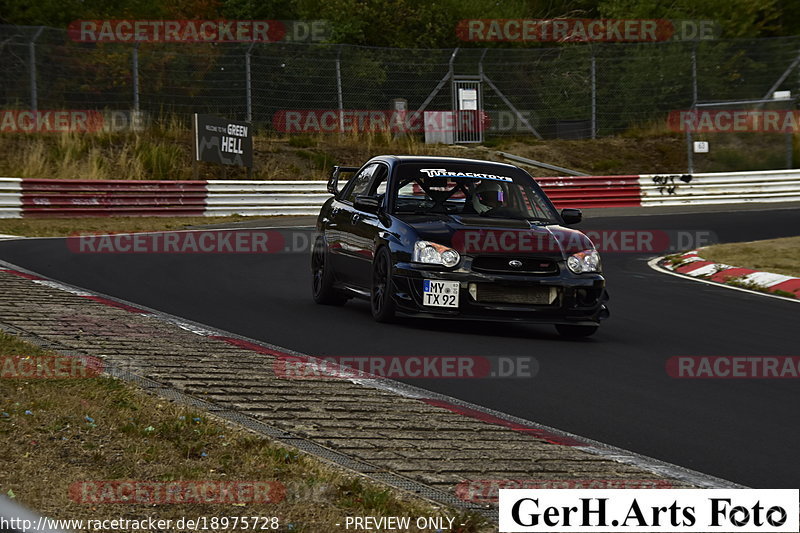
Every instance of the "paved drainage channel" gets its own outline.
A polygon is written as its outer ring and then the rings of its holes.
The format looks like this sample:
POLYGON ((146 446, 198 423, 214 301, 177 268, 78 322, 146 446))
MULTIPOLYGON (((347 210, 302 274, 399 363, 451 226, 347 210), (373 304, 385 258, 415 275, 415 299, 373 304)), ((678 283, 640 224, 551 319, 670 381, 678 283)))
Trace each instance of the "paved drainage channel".
MULTIPOLYGON (((425 485, 349 456, 321 446, 308 440, 244 415, 240 412, 183 393, 171 387, 121 368, 113 363, 105 363, 104 372, 112 376, 132 383, 151 393, 177 403, 206 411, 217 417, 294 448, 298 449, 330 463, 365 476, 373 480, 410 493, 434 503, 478 513, 488 519, 496 522, 499 518, 497 509, 466 502, 447 492, 425 485)), ((0 331, 8 333, 37 346, 54 351, 66 356, 83 357, 88 355, 47 340, 10 325, 0 322, 0 331)))

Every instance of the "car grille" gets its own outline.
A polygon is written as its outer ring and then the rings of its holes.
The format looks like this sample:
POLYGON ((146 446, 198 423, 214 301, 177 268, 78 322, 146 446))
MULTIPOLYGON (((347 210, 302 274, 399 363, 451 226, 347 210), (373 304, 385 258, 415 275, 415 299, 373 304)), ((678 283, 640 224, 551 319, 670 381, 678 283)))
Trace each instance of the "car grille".
POLYGON ((540 258, 505 256, 497 256, 488 255, 475 257, 472 263, 472 269, 481 272, 513 273, 526 274, 554 275, 558 273, 558 266, 556 262, 550 259, 540 258), (518 266, 512 266, 508 263, 514 260, 518 261, 522 264, 518 266))
POLYGON ((499 303, 516 304, 539 305, 549 305, 556 301, 557 291, 556 287, 540 286, 533 286, 517 287, 480 283, 475 285, 473 297, 480 303, 499 303))

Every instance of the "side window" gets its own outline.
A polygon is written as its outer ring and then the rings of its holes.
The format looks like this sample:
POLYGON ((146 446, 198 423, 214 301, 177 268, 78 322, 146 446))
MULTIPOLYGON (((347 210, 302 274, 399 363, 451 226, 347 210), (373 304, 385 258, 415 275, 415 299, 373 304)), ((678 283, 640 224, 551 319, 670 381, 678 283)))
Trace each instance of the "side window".
POLYGON ((388 173, 388 167, 382 164, 378 164, 377 169, 375 170, 372 184, 369 189, 369 195, 374 196, 381 196, 385 195, 387 185, 388 173))
POLYGON ((348 184, 349 189, 344 199, 346 201, 353 203, 355 196, 367 194, 371 181, 371 179, 378 165, 376 164, 371 164, 360 171, 357 175, 352 178, 352 185, 348 184))

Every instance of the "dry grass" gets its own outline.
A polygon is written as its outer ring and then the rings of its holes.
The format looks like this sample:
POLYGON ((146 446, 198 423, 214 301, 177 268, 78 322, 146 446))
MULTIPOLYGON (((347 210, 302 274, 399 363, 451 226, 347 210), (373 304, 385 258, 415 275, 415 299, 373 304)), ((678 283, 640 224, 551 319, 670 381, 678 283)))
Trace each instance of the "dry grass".
POLYGON ((185 148, 165 135, 117 134, 96 133, 92 134, 65 133, 60 135, 27 137, 20 135, 0 135, 0 147, 4 152, 18 154, 14 157, 8 156, 2 159, 2 175, 29 178, 127 179, 189 179, 192 173, 185 170, 188 163, 184 157, 185 148))
POLYGON ((265 223, 269 221, 269 217, 247 217, 235 215, 222 217, 123 217, 69 218, 38 218, 0 219, 0 234, 36 237, 54 237, 101 232, 114 232, 119 233, 176 230, 184 229, 191 226, 218 224, 263 219, 265 223))
MULTIPOLYGON (((453 531, 470 532, 487 528, 481 519, 440 508, 396 493, 358 477, 334 469, 313 458, 212 419, 205 414, 148 395, 116 379, 103 377, 86 379, 38 380, 0 379, 0 441, 4 447, 0 459, 0 493, 13 497, 20 503, 53 518, 95 520, 122 518, 141 519, 151 516, 161 519, 204 516, 278 516, 283 531, 312 533, 337 530, 334 524, 352 515, 389 516, 450 516, 469 525, 453 531), (277 481, 286 486, 286 499, 279 503, 215 504, 188 503, 155 505, 149 504, 77 503, 68 496, 71 483, 96 480, 169 481, 184 480, 207 481, 277 481)), ((0 332, 0 355, 42 355, 43 351, 0 332)))
MULTIPOLYGON (((389 131, 351 132, 343 134, 310 134, 285 136, 263 131, 255 131, 253 179, 266 180, 304 179, 315 180, 326 179, 333 164, 354 165, 380 153, 455 156, 483 159, 497 159, 492 150, 498 149, 593 174, 618 174, 682 172, 686 164, 685 143, 681 135, 665 131, 662 124, 653 122, 631 130, 620 137, 606 137, 595 140, 537 140, 531 137, 490 137, 484 145, 427 145, 419 133, 397 136, 389 131)), ((18 177, 104 179, 193 179, 191 130, 186 123, 174 116, 154 121, 144 132, 61 134, 0 134, 0 175, 18 177)), ((246 179, 246 169, 199 163, 199 179, 246 179)), ((551 171, 541 170, 538 175, 552 175, 551 171)))
MULTIPOLYGON (((27 178, 125 179, 169 179, 186 180, 193 179, 191 130, 175 117, 154 123, 150 129, 143 132, 109 133, 105 132, 32 135, 28 134, 0 134, 0 175, 27 178)), ((438 145, 425 145, 418 134, 395 138, 390 132, 368 132, 333 135, 320 134, 283 137, 261 132, 254 136, 254 167, 251 178, 266 180, 293 179, 326 179, 333 164, 356 164, 380 153, 461 155, 464 148, 438 145)), ((198 178, 203 179, 246 179, 246 170, 239 167, 226 167, 200 162, 198 178)))
POLYGON ((703 258, 716 262, 746 268, 798 277, 800 277, 800 236, 760 241, 737 243, 720 244, 704 248, 701 254, 703 258))

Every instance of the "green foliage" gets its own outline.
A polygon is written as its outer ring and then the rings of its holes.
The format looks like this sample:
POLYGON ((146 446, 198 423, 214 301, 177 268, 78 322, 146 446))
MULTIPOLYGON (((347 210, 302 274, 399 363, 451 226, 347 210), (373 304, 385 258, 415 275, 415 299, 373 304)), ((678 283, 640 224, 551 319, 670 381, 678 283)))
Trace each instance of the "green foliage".
POLYGON ((168 3, 155 0, 40 0, 33 2, 21 2, 17 0, 0 0, 0 23, 64 27, 77 19, 168 18, 211 19, 219 18, 283 20, 302 19, 325 19, 332 25, 334 42, 363 45, 414 48, 435 48, 461 46, 515 47, 536 45, 521 43, 465 43, 456 37, 455 28, 459 20, 477 18, 621 18, 714 20, 719 23, 723 37, 785 36, 800 33, 800 3, 778 0, 675 0, 668 2, 657 0, 473 0, 441 0, 434 2, 419 0, 174 0, 168 3))
POLYGON ((786 291, 784 291, 780 289, 776 289, 772 291, 775 295, 787 298, 797 299, 798 298, 794 293, 786 291))
POLYGON ((174 179, 174 169, 180 167, 184 162, 183 154, 180 147, 173 144, 168 144, 160 142, 155 143, 138 138, 134 148, 134 152, 137 158, 141 163, 147 176, 148 175, 153 176, 153 179, 174 179))
POLYGON ((670 2, 655 0, 601 0, 598 4, 598 10, 604 18, 630 18, 688 20, 714 20, 720 25, 723 37, 731 38, 742 37, 754 37, 777 34, 784 24, 789 33, 781 33, 785 35, 795 34, 800 28, 800 12, 796 7, 790 7, 795 2, 780 2, 780 0, 705 0, 701 3, 694 0, 674 0, 670 2), (790 13, 794 11, 795 20, 784 20, 787 9, 790 13))
POLYGON ((70 22, 80 19, 112 19, 135 18, 166 18, 171 15, 165 8, 163 3, 156 0, 127 0, 120 2, 113 0, 40 0, 25 2, 17 0, 0 0, 0 20, 5 24, 40 25, 55 27, 66 27, 70 22))

